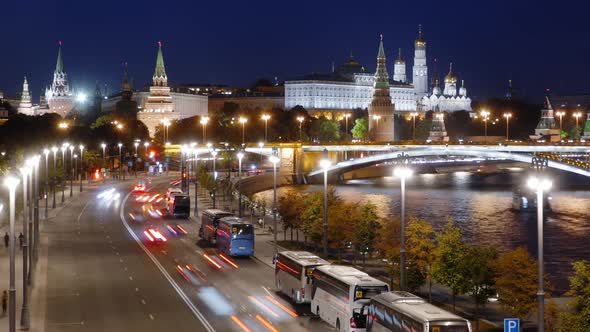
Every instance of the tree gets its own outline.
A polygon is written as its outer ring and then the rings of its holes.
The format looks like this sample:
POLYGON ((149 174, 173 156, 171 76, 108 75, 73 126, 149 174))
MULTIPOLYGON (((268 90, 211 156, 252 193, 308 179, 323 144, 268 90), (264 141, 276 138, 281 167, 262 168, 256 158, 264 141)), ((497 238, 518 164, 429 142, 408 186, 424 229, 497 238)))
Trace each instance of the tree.
POLYGON ((325 142, 338 141, 340 138, 340 122, 336 121, 329 120, 324 117, 317 119, 312 119, 312 122, 310 130, 310 136, 319 140, 320 141, 325 142))
POLYGON ((567 295, 575 297, 569 304, 568 312, 561 315, 562 325, 560 331, 565 332, 578 332, 587 331, 590 324, 590 261, 584 261, 573 262, 574 272, 574 276, 569 278, 570 284, 570 289, 567 295))
POLYGON ((376 238, 376 244, 375 246, 379 253, 381 258, 386 259, 388 263, 388 265, 386 269, 390 277, 390 289, 400 288, 398 287, 394 287, 395 276, 399 276, 400 245, 401 227, 399 220, 395 219, 383 219, 376 238))
POLYGON ((408 262, 410 266, 414 266, 419 273, 408 274, 408 285, 418 285, 417 288, 423 283, 419 282, 427 279, 429 288, 429 302, 432 301, 431 295, 432 281, 432 270, 434 262, 436 258, 435 253, 434 231, 431 225, 425 220, 411 217, 406 227, 406 245, 408 262), (419 278, 414 281, 413 278, 419 278))
POLYGON ((467 283, 467 289, 474 301, 476 306, 475 316, 477 323, 477 331, 479 331, 479 309, 481 305, 485 305, 490 296, 495 295, 494 284, 494 276, 492 268, 492 263, 496 256, 496 250, 492 247, 479 246, 469 247, 462 265, 464 267, 465 279, 467 283))
MULTIPOLYGON (((369 256, 375 251, 375 241, 378 232, 381 226, 379 217, 377 214, 377 207, 373 204, 367 203, 357 207, 357 217, 355 222, 354 233, 352 240, 354 251, 353 262, 356 262, 356 256, 357 252, 366 252, 369 256)), ((363 263, 365 260, 365 255, 363 255, 363 263)))
POLYGON ((293 239, 293 229, 300 229, 302 224, 301 214, 305 207, 304 204, 304 195, 296 191, 288 191, 284 194, 279 196, 278 201, 277 211, 281 217, 285 230, 290 229, 291 231, 291 242, 293 239))
POLYGON ((535 308, 537 304, 537 263, 522 246, 518 248, 501 255, 492 263, 495 274, 495 288, 499 297, 499 303, 502 308, 518 318, 525 319, 535 308))
POLYGON ((352 134, 354 139, 362 140, 366 140, 368 138, 369 134, 368 125, 368 121, 366 117, 362 117, 355 120, 355 123, 351 131, 352 134))
POLYGON ((456 295, 465 293, 468 287, 465 274, 464 261, 467 247, 462 238, 462 234, 461 229, 456 226, 451 219, 448 223, 436 237, 438 245, 435 251, 436 259, 433 268, 433 275, 434 279, 450 288, 452 292, 452 300, 453 310, 455 310, 455 303, 456 295))

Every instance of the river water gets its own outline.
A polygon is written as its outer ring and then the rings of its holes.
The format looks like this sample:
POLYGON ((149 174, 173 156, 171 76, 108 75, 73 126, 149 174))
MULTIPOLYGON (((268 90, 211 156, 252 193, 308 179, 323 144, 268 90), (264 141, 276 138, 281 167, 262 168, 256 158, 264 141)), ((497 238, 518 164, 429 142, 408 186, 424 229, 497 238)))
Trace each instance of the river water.
MULTIPOLYGON (((436 230, 442 228, 450 216, 462 230, 466 240, 472 243, 491 245, 501 252, 523 246, 536 258, 537 252, 537 229, 535 212, 519 212, 512 209, 513 188, 524 187, 525 173, 515 170, 502 173, 486 174, 459 172, 444 174, 425 174, 417 175, 407 181, 406 194, 406 214, 428 220, 436 230)), ((568 289, 567 277, 572 274, 571 262, 582 259, 590 260, 590 180, 576 176, 560 173, 552 173, 553 178, 557 179, 550 194, 552 211, 545 218, 544 235, 545 267, 558 294, 568 289)), ((377 206, 380 214, 385 217, 400 215, 400 191, 399 180, 389 177, 375 179, 361 180, 352 180, 335 186, 338 195, 347 201, 370 202, 377 206)), ((288 190, 295 190, 309 192, 323 190, 323 186, 312 185, 279 188, 279 194, 288 190)), ((257 194, 272 203, 272 190, 257 194)))

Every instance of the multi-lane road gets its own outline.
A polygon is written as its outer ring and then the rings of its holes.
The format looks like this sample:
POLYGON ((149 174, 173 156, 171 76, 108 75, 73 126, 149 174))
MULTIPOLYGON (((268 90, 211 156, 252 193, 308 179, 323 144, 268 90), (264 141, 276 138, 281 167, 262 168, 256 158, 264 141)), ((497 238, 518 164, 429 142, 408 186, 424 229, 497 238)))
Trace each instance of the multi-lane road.
MULTIPOLYGON (((152 204, 137 201, 137 195, 129 192, 131 184, 113 185, 120 197, 98 198, 98 193, 110 187, 84 193, 45 225, 44 232, 48 239, 47 288, 45 300, 45 331, 71 331, 75 330, 108 331, 319 331, 330 330, 324 323, 310 314, 306 306, 294 305, 274 291, 274 271, 268 266, 254 259, 231 259, 223 257, 197 238, 198 223, 190 220, 170 219, 147 209, 152 204), (151 242, 143 232, 149 228, 158 229, 167 241, 151 242)), ((158 193, 163 195, 172 178, 153 178, 147 189, 150 197, 158 193)))

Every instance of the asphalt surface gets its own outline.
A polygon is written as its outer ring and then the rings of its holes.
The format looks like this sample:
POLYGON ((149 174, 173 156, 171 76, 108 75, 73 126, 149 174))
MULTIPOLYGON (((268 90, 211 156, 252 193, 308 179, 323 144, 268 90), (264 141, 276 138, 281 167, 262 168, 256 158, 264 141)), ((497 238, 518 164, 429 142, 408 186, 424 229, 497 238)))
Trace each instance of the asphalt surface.
POLYGON ((46 221, 43 230, 48 239, 47 278, 45 317, 44 331, 165 331, 169 329, 176 331, 207 331, 204 325, 199 321, 169 284, 167 280, 129 235, 121 222, 119 207, 115 202, 108 204, 97 199, 95 191, 84 193, 74 200, 55 217, 46 221))
MULTIPOLYGON (((274 291, 274 270, 253 258, 225 259, 207 243, 198 240, 198 224, 190 220, 174 219, 156 214, 155 208, 163 213, 163 201, 149 213, 152 205, 136 201, 138 194, 128 192, 133 185, 127 183, 119 185, 120 198, 114 199, 97 198, 97 191, 84 193, 57 217, 48 221, 44 228, 49 238, 46 307, 46 331, 236 331, 326 331, 331 330, 326 324, 309 313, 308 305, 295 305, 274 291), (149 228, 159 230, 168 241, 150 242, 143 232, 149 228), (176 231, 176 236, 167 226, 176 231), (178 225, 188 233, 183 233, 178 225)), ((148 193, 151 197, 158 193, 163 196, 172 177, 153 178, 148 185, 148 193)))

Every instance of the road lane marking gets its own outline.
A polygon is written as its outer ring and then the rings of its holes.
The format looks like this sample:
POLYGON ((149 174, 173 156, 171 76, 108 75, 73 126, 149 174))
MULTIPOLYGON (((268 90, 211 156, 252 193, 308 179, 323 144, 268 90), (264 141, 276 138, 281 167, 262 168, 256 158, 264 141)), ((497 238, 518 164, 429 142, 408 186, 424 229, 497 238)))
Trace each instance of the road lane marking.
POLYGON ((145 246, 133 231, 127 222, 124 215, 124 209, 126 202, 131 194, 132 193, 128 193, 123 200, 120 209, 120 218, 123 224, 126 228, 128 232, 140 247, 152 261, 169 283, 173 287, 180 297, 199 320, 203 324, 205 328, 208 332, 215 332, 215 330, 205 317, 191 301, 181 288, 178 285, 157 259, 145 246))

